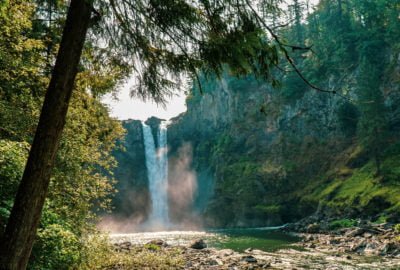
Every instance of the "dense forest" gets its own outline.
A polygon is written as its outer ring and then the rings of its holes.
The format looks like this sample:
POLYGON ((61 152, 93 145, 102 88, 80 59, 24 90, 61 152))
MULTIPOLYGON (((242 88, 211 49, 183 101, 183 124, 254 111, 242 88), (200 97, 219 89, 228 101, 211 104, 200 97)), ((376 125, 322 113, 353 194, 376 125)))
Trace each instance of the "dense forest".
POLYGON ((251 76, 237 80, 227 72, 221 77, 205 81, 202 96, 195 87, 187 98, 188 112, 174 120, 170 130, 171 145, 176 148, 184 141, 193 143, 194 166, 199 172, 210 171, 215 183, 215 194, 205 213, 216 226, 254 226, 277 225, 295 220, 318 212, 318 219, 364 219, 399 222, 400 192, 397 172, 399 156, 399 36, 398 4, 394 1, 361 2, 343 1, 322 1, 314 12, 305 5, 295 2, 287 19, 294 22, 292 27, 278 32, 290 44, 297 44, 310 50, 299 50, 293 47, 292 58, 308 81, 304 82, 288 65, 281 65, 278 75, 281 85, 275 89, 251 76))
MULTIPOLYGON (((98 216, 110 210, 120 197, 114 195, 123 184, 116 183, 117 159, 125 166, 119 152, 125 134, 130 134, 129 125, 110 117, 109 110, 100 100, 106 94, 115 93, 132 74, 137 74, 138 85, 132 91, 132 96, 162 102, 180 88, 186 91, 188 111, 172 120, 168 140, 171 158, 178 153, 181 145, 190 142, 193 158, 192 169, 213 185, 213 193, 206 205, 202 201, 201 213, 207 226, 226 227, 280 225, 313 215, 313 222, 327 221, 325 225, 353 223, 360 219, 376 222, 400 223, 400 20, 400 2, 396 0, 323 0, 314 6, 308 1, 258 1, 256 7, 247 1, 124 1, 2 0, 0 4, 0 205, 1 269, 108 269, 126 258, 115 255, 96 228, 98 216), (48 93, 62 93, 66 88, 69 92, 58 98, 48 93), (59 115, 59 119, 51 127, 51 118, 59 115), (24 221, 30 212, 29 224, 24 221), (61 53, 69 51, 73 57, 61 53), (24 215, 17 209, 26 209, 24 215), (35 186, 41 187, 36 195, 35 186)), ((131 194, 146 196, 142 187, 131 194)), ((137 211, 140 206, 132 205, 129 211, 137 211)), ((159 264, 153 257, 144 258, 159 264)))

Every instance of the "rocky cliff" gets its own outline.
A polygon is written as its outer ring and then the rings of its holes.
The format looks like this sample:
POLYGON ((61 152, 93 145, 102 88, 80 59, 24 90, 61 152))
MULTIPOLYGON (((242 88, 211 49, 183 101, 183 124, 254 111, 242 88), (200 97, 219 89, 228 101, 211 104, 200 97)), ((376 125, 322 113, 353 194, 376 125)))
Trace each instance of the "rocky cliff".
MULTIPOLYGON (((273 89, 266 83, 261 83, 251 77, 238 79, 225 75, 221 80, 213 79, 206 83, 201 96, 196 88, 187 99, 188 111, 172 120, 168 138, 171 156, 183 145, 191 145, 193 157, 192 165, 199 176, 207 175, 206 179, 214 184, 213 193, 203 213, 208 226, 255 226, 276 225, 295 220, 308 215, 318 210, 332 216, 339 215, 359 215, 364 212, 370 217, 385 213, 390 216, 398 206, 394 193, 384 199, 379 193, 394 186, 395 182, 384 183, 374 176, 372 162, 365 149, 361 149, 356 134, 359 113, 355 104, 342 97, 308 89, 303 85, 304 90, 289 100, 280 89, 273 89), (371 187, 371 193, 367 194, 352 186, 357 184, 371 187), (346 186, 347 179, 352 187, 346 186), (346 194, 349 190, 355 194, 346 194), (364 178, 360 181, 360 173, 364 178)), ((399 111, 398 91, 398 85, 386 94, 387 114, 392 116, 390 126, 393 131, 398 128, 396 115, 399 111)), ((384 162, 391 163, 398 152, 394 146, 393 153, 384 157, 384 162)), ((351 80, 346 82, 346 87, 354 87, 351 80)), ((199 177, 199 185, 205 180, 199 177)), ((393 132, 390 138, 395 138, 393 132)))
POLYGON ((135 120, 127 120, 122 123, 124 128, 126 129, 126 134, 123 140, 119 142, 119 147, 117 151, 114 151, 114 156, 119 164, 114 171, 114 176, 117 181, 116 187, 117 191, 113 201, 114 210, 112 214, 121 219, 130 218, 144 220, 148 214, 150 207, 150 198, 148 190, 147 169, 146 171, 143 136, 141 121, 135 120))

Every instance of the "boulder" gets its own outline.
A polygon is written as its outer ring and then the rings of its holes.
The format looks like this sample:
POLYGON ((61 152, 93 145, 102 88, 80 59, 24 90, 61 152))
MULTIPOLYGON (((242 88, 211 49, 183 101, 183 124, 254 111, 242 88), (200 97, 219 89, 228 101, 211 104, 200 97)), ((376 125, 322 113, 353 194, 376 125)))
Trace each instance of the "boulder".
POLYGON ((202 249, 207 248, 207 246, 206 242, 202 239, 197 239, 199 240, 195 240, 191 243, 189 247, 193 249, 202 249))
POLYGON ((160 239, 156 239, 152 240, 145 244, 148 245, 156 245, 162 247, 164 247, 168 245, 164 240, 160 239))
POLYGON ((241 260, 244 261, 248 263, 257 263, 257 259, 254 257, 250 255, 246 256, 243 256, 241 260))
POLYGON ((320 225, 317 223, 311 223, 313 224, 309 224, 306 228, 306 231, 309 233, 318 233, 320 230, 320 225))
POLYGON ((346 232, 345 235, 349 237, 354 237, 363 235, 366 231, 364 228, 356 228, 352 230, 346 232))

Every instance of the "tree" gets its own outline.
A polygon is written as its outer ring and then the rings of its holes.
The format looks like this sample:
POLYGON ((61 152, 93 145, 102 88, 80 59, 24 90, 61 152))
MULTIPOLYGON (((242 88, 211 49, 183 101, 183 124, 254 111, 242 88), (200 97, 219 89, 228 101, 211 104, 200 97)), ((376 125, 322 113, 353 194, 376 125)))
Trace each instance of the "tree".
POLYGON ((48 189, 51 173, 61 136, 77 70, 92 12, 92 4, 88 1, 72 0, 70 5, 59 51, 51 80, 47 91, 35 136, 25 169, 2 241, 0 249, 0 269, 25 269, 29 258, 44 202, 48 189))
POLYGON ((385 148, 388 132, 388 122, 386 118, 386 111, 382 89, 384 78, 384 72, 388 62, 387 53, 391 43, 387 42, 386 31, 390 31, 392 22, 390 21, 391 9, 395 7, 391 1, 382 0, 373 2, 364 2, 360 4, 358 10, 362 19, 360 23, 361 32, 360 36, 361 40, 360 45, 360 70, 357 82, 358 84, 357 94, 359 99, 359 107, 361 114, 359 125, 359 138, 366 151, 375 162, 376 170, 376 174, 380 176, 381 170, 381 161, 383 152, 385 148))
POLYGON ((294 21, 295 37, 297 45, 302 45, 304 41, 303 26, 301 21, 302 19, 302 14, 304 13, 303 8, 299 0, 293 0, 293 4, 291 7, 293 10, 294 21))
POLYGON ((382 53, 385 47, 382 41, 373 41, 363 45, 365 46, 362 51, 362 57, 360 69, 360 74, 358 80, 358 86, 359 106, 361 113, 361 117, 359 125, 359 135, 361 143, 366 149, 370 156, 375 160, 376 170, 376 174, 379 175, 380 173, 381 156, 384 149, 387 132, 387 122, 385 118, 386 113, 383 95, 381 91, 382 77, 383 76, 382 53))

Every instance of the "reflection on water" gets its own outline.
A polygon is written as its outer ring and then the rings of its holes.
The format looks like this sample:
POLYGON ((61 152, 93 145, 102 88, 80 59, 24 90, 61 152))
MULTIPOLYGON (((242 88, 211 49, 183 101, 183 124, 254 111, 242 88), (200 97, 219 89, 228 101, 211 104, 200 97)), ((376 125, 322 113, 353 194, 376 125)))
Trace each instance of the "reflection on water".
POLYGON ((300 239, 294 236, 274 230, 248 229, 233 229, 231 230, 223 230, 218 233, 223 237, 221 237, 215 241, 212 240, 210 244, 217 248, 226 248, 241 252, 249 248, 262 250, 265 251, 275 251, 279 249, 293 247, 291 244, 298 242, 300 239))
POLYGON ((222 248, 220 249, 228 248, 237 251, 242 251, 248 248, 264 250, 265 251, 275 251, 283 248, 287 248, 292 244, 300 240, 298 239, 300 238, 268 228, 260 228, 258 229, 230 229, 203 231, 175 231, 153 232, 149 232, 125 234, 114 234, 110 235, 111 239, 113 243, 119 243, 128 241, 135 245, 141 245, 155 239, 161 239, 170 245, 187 245, 195 239, 203 239, 208 243, 209 247, 222 248))

